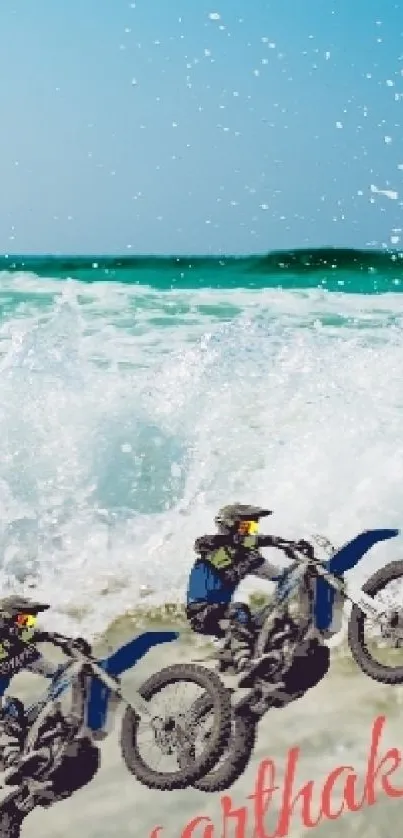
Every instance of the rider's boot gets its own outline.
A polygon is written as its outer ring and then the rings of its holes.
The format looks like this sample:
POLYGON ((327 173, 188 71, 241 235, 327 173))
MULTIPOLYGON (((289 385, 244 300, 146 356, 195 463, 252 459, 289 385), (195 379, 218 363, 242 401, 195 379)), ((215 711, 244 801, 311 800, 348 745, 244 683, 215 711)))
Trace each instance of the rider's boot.
POLYGON ((255 627, 248 606, 242 603, 233 602, 229 609, 229 623, 226 635, 225 643, 231 652, 232 664, 238 674, 243 672, 249 668, 251 662, 255 640, 255 627))
POLYGON ((254 643, 254 636, 249 630, 242 626, 238 626, 235 630, 232 631, 231 644, 231 650, 232 662, 236 672, 238 674, 246 672, 249 668, 251 663, 254 643))
MULTIPOLYGON (((269 647, 266 653, 260 655, 258 659, 253 659, 253 643, 249 657, 247 653, 244 656, 240 655, 241 659, 238 665, 238 670, 242 676, 238 686, 247 687, 251 686, 257 676, 262 675, 268 689, 270 685, 273 692, 285 685, 282 680, 285 662, 284 652, 287 639, 293 636, 291 629, 283 625, 281 631, 277 630, 274 635, 276 639, 276 643, 269 643, 269 647)), ((272 627, 274 632, 275 626, 272 627)))

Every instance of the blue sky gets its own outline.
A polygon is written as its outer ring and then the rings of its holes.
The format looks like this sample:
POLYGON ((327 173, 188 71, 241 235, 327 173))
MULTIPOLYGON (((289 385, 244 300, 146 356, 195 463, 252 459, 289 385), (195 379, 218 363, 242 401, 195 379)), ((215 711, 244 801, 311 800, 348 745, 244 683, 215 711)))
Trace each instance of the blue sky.
POLYGON ((386 0, 139 0, 9 0, 1 5, 0 253, 244 253, 305 246, 400 246, 403 192, 403 3, 386 0))

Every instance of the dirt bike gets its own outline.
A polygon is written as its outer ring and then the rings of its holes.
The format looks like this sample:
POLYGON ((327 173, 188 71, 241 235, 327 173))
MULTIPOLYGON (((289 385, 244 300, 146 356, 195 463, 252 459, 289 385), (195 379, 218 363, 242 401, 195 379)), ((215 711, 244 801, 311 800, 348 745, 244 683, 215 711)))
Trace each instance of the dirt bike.
MULTIPOLYGON (((403 643, 403 610, 392 603, 377 603, 374 598, 395 580, 403 580, 403 560, 391 562, 372 575, 361 588, 347 590, 344 574, 353 568, 375 544, 397 536, 400 530, 385 529, 365 531, 346 544, 325 561, 316 558, 313 546, 307 543, 302 551, 293 550, 293 562, 279 578, 273 601, 263 609, 257 620, 259 627, 255 643, 252 665, 246 675, 236 677, 236 687, 232 686, 233 698, 232 733, 227 751, 214 769, 193 783, 193 787, 206 792, 219 791, 230 787, 243 772, 249 763, 256 742, 258 721, 270 708, 281 708, 301 697, 321 680, 328 671, 331 651, 326 644, 334 616, 335 596, 340 602, 351 601, 352 607, 348 623, 347 641, 353 658, 363 672, 375 681, 392 685, 403 684, 403 654, 400 665, 394 666, 390 651, 386 662, 379 662, 375 655, 390 643, 396 651, 403 643), (372 619, 381 635, 370 644, 364 632, 372 619), (288 605, 297 592, 298 612, 290 617, 288 605)), ((208 696, 200 696, 193 713, 200 722, 210 714, 212 705, 208 696)), ((225 669, 225 655, 219 657, 219 669, 225 669)))
POLYGON ((231 698, 217 674, 195 664, 174 664, 159 671, 146 680, 129 701, 124 695, 119 676, 132 667, 154 646, 175 640, 179 636, 177 632, 147 632, 135 638, 104 660, 96 660, 87 651, 84 655, 77 643, 67 641, 63 650, 70 660, 58 669, 43 697, 25 710, 17 699, 12 699, 8 706, 14 714, 22 709, 25 720, 25 732, 20 761, 0 775, 0 787, 14 787, 0 806, 0 838, 18 838, 23 820, 36 806, 47 807, 69 796, 92 780, 99 766, 99 749, 96 744, 111 732, 115 712, 119 702, 125 705, 120 734, 121 753, 126 766, 139 782, 150 788, 164 790, 184 788, 190 785, 213 767, 227 746, 231 730, 231 698), (152 700, 167 686, 183 682, 198 686, 212 708, 214 732, 210 740, 204 739, 202 751, 197 754, 191 716, 183 707, 170 706, 165 716, 153 713, 152 700), (175 757, 173 772, 154 769, 140 751, 140 722, 153 732, 153 740, 162 755, 175 757), (66 711, 62 704, 69 692, 66 711))

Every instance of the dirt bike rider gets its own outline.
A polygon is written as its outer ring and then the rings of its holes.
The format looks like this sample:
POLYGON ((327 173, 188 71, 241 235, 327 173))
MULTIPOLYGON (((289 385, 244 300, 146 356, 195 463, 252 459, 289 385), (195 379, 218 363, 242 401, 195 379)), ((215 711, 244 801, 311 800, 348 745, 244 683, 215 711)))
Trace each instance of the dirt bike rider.
POLYGON ((275 582, 282 570, 265 560, 258 549, 262 547, 276 547, 290 557, 292 548, 309 549, 310 545, 303 541, 295 542, 269 535, 263 536, 258 534, 260 519, 273 513, 269 510, 254 506, 235 503, 221 508, 214 519, 218 530, 217 534, 200 536, 195 543, 195 550, 198 555, 190 573, 187 592, 187 617, 193 630, 197 633, 226 639, 234 667, 238 673, 246 672, 251 659, 257 626, 249 606, 244 603, 232 601, 235 590, 241 581, 250 575, 275 582), (228 621, 227 631, 219 624, 224 620, 228 621))
POLYGON ((48 609, 49 605, 34 602, 18 596, 12 596, 0 601, 0 770, 4 770, 17 763, 21 753, 26 728, 24 706, 19 699, 11 698, 5 699, 4 695, 9 686, 14 675, 25 670, 51 678, 60 670, 60 664, 51 663, 42 656, 36 647, 36 643, 50 643, 66 651, 75 646, 86 654, 90 653, 90 647, 80 638, 73 640, 56 633, 46 632, 36 628, 37 614, 48 609))

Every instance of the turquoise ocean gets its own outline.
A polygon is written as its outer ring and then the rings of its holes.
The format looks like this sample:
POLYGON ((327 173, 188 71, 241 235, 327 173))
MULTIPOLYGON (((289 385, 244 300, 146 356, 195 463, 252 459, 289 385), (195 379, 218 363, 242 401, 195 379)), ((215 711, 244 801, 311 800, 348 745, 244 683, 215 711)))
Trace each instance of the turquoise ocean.
MULTIPOLYGON (((59 629, 77 630, 75 614, 85 615, 80 631, 97 632, 148 596, 149 601, 182 601, 195 537, 211 530, 214 513, 222 503, 238 501, 262 503, 275 511, 264 530, 290 538, 322 533, 337 545, 370 527, 401 527, 403 515, 403 253, 325 249, 246 257, 36 257, 4 256, 0 260, 0 584, 3 590, 29 592, 52 603, 59 629)), ((354 573, 363 578, 389 558, 403 557, 402 539, 374 549, 354 573)))

